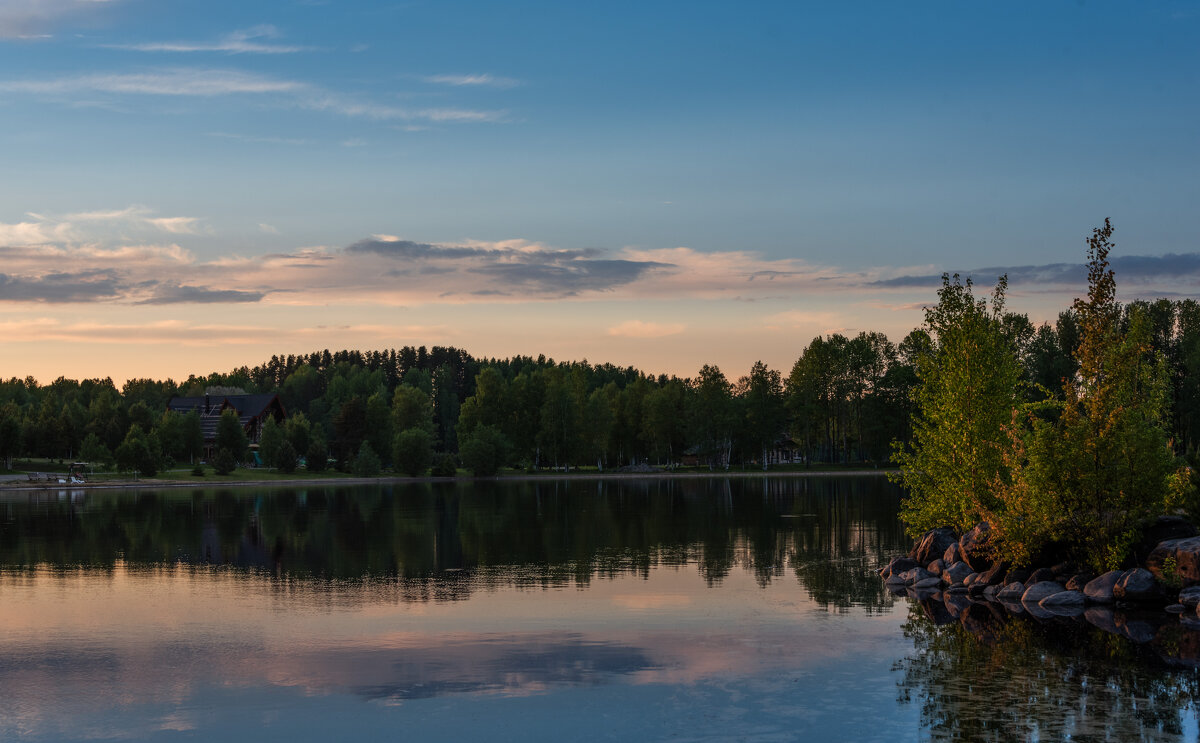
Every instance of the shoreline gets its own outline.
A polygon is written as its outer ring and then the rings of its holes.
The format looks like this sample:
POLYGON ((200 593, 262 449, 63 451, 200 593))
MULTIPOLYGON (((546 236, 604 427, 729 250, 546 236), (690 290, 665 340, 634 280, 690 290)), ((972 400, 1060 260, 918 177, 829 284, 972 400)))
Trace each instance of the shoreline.
POLYGON ((469 482, 592 480, 632 480, 770 478, 787 478, 853 476, 885 476, 896 469, 855 469, 850 470, 793 471, 773 472, 628 472, 550 473, 510 474, 481 478, 467 476, 445 477, 409 477, 405 476, 328 478, 292 478, 273 480, 186 481, 165 479, 74 484, 66 483, 29 483, 15 478, 9 481, 21 484, 11 486, 0 480, 0 493, 94 490, 142 490, 191 488, 198 489, 221 488, 327 486, 380 484, 385 485, 469 482))

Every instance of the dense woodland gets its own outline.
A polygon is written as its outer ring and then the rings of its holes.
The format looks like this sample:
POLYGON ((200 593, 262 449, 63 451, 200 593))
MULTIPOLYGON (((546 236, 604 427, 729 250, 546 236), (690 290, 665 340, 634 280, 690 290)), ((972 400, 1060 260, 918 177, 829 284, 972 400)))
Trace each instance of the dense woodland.
MULTIPOLYGON (((197 421, 164 411, 171 395, 199 396, 208 391, 278 392, 289 419, 280 432, 270 431, 272 451, 281 432, 290 453, 316 461, 322 451, 347 470, 366 447, 381 467, 420 472, 437 463, 438 455, 460 455, 473 470, 487 471, 501 465, 534 468, 587 466, 609 468, 638 463, 669 465, 692 459, 710 467, 759 466, 779 444, 790 441, 805 463, 885 463, 892 456, 892 441, 909 442, 918 356, 932 344, 928 333, 918 328, 896 344, 880 332, 813 338, 787 374, 758 363, 736 379, 708 364, 690 378, 649 375, 635 368, 519 356, 506 359, 476 359, 462 349, 440 347, 361 352, 350 350, 273 357, 261 364, 183 381, 131 379, 118 389, 110 379, 58 379, 44 385, 31 378, 0 381, 0 457, 10 470, 14 458, 82 459, 147 472, 195 460, 203 449, 197 421)), ((1151 320, 1154 349, 1166 360, 1170 377, 1170 432, 1175 450, 1195 461, 1200 431, 1200 303, 1165 299, 1122 307, 1123 323, 1134 308, 1151 320)), ((1063 380, 1074 375, 1080 330, 1075 310, 1066 310, 1054 324, 1033 325, 1024 314, 1003 315, 1007 338, 1019 360, 1022 392, 1030 401, 1062 395, 1063 380)))

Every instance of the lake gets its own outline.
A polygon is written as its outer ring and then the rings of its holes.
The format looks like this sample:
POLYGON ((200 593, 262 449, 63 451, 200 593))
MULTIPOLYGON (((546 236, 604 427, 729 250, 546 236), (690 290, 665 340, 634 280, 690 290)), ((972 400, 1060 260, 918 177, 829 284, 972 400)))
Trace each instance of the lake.
POLYGON ((0 740, 287 740, 379 739, 780 741, 1073 740, 1195 741, 1199 631, 1188 621, 1113 615, 1108 631, 1084 620, 1011 618, 984 605, 957 606, 890 595, 873 571, 910 545, 897 516, 901 492, 880 476, 663 480, 577 480, 277 489, 8 492, 0 502, 0 740))

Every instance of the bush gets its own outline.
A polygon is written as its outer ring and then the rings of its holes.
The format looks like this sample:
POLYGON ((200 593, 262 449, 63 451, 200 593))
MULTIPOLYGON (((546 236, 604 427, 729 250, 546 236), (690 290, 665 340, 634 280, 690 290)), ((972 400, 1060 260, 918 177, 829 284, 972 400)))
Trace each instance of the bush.
POLYGON ((458 468, 458 462, 454 454, 444 453, 437 456, 434 461, 431 470, 432 476, 439 477, 456 477, 458 468))
POLYGON ((358 477, 374 477, 379 475, 381 468, 381 463, 379 458, 371 448, 368 443, 363 442, 357 454, 351 464, 351 472, 358 477))
POLYGON ((315 440, 310 443, 306 453, 306 470, 317 473, 325 471, 327 467, 327 451, 325 443, 319 440, 315 440))
POLYGON ((213 467, 216 474, 221 475, 227 475, 233 472, 237 467, 237 463, 232 453, 227 448, 222 448, 213 459, 213 467))
POLYGON ((396 437, 393 448, 393 461, 397 470, 413 477, 424 475, 432 463, 432 437, 428 431, 422 428, 411 428, 400 432, 396 437))
POLYGON ((297 454, 291 442, 287 440, 283 440, 278 446, 275 451, 273 461, 269 463, 279 471, 287 474, 294 473, 296 466, 297 454))
POLYGON ((192 476, 202 477, 206 475, 204 468, 199 465, 195 465, 191 471, 192 476))
POLYGON ((460 454, 464 466, 471 470, 476 477, 487 477, 495 475, 507 459, 509 447, 508 439, 495 426, 479 425, 460 442, 460 454))

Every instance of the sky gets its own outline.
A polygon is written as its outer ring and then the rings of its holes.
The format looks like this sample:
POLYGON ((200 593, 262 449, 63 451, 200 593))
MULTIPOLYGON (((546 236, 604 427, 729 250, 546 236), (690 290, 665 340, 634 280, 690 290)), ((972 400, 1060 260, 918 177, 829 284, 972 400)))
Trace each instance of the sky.
POLYGON ((879 330, 898 341, 922 320, 945 272, 968 274, 984 292, 1007 272, 1008 308, 1050 321, 1086 290, 1085 239, 1108 216, 1115 226, 1113 259, 1120 299, 1200 297, 1200 259, 1194 221, 1200 188, 1200 7, 1192 2, 607 2, 398 2, 294 0, 0 0, 0 377, 186 378, 321 349, 454 345, 482 358, 541 354, 687 376, 712 363, 736 379, 758 359, 786 373, 815 335, 879 330))

